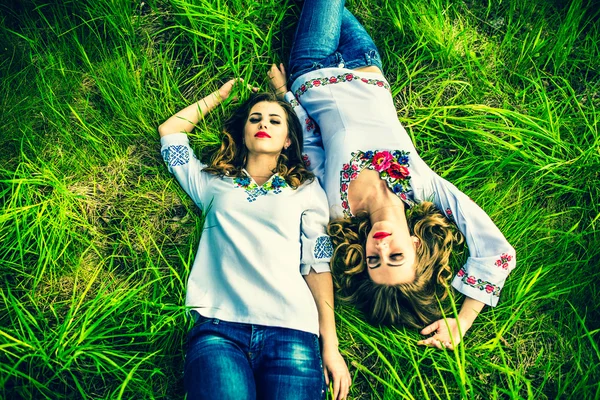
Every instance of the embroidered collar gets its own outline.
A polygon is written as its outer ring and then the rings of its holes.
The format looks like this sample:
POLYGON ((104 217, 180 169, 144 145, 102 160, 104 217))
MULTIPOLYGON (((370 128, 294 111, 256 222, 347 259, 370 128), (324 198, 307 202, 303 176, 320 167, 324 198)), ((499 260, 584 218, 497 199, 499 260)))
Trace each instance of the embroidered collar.
POLYGON ((348 164, 344 164, 340 173, 340 190, 343 212, 348 217, 352 216, 349 206, 348 199, 348 191, 350 182, 356 179, 361 171, 366 168, 377 171, 381 179, 385 181, 392 192, 399 196, 408 206, 413 206, 414 202, 407 195, 411 190, 408 152, 402 151, 373 150, 364 152, 358 151, 350 153, 352 157, 348 164))
POLYGON ((247 195, 247 200, 250 202, 254 202, 258 197, 266 195, 270 192, 277 194, 281 193, 282 189, 290 186, 278 173, 272 175, 263 185, 259 186, 245 169, 242 170, 245 176, 241 176, 233 178, 233 182, 235 187, 244 189, 247 195))

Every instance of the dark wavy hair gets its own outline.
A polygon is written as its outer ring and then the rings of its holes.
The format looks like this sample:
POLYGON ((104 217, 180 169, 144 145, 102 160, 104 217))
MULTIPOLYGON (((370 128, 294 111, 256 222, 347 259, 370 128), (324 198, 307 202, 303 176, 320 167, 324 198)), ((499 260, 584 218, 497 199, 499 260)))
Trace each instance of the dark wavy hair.
POLYGON ((329 223, 328 228, 335 250, 331 262, 336 286, 340 299, 353 305, 360 310, 371 324, 393 326, 404 325, 420 329, 441 318, 442 310, 446 311, 446 307, 440 307, 451 287, 449 283, 452 276, 449 260, 454 245, 463 243, 463 236, 451 222, 430 202, 421 202, 407 211, 407 219, 410 233, 419 238, 421 245, 417 247, 416 270, 416 279, 412 282, 393 285, 377 284, 371 280, 366 267, 365 247, 367 235, 372 227, 367 213, 360 214, 354 217, 335 220, 329 223))
POLYGON ((247 160, 248 152, 243 140, 244 136, 244 129, 249 113, 254 105, 261 102, 269 102, 279 104, 285 111, 288 128, 288 136, 291 142, 290 146, 286 149, 282 149, 274 173, 278 173, 291 187, 296 188, 302 185, 305 181, 314 179, 314 175, 307 170, 302 158, 303 138, 302 127, 291 105, 284 101, 279 100, 274 93, 260 93, 251 95, 249 99, 239 106, 232 116, 225 121, 223 128, 223 136, 220 148, 212 157, 209 166, 203 170, 216 175, 235 177, 240 176, 247 160))

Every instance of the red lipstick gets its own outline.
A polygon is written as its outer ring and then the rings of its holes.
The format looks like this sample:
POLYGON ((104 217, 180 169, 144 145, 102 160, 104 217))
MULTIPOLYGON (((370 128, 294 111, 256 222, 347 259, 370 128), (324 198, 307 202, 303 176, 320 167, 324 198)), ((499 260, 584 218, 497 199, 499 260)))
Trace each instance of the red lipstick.
POLYGON ((271 136, 267 134, 267 133, 263 131, 258 131, 254 136, 258 138, 271 138, 271 136))
POLYGON ((386 237, 390 236, 391 234, 387 232, 379 231, 381 232, 376 232, 373 236, 374 239, 379 240, 383 239, 386 237))

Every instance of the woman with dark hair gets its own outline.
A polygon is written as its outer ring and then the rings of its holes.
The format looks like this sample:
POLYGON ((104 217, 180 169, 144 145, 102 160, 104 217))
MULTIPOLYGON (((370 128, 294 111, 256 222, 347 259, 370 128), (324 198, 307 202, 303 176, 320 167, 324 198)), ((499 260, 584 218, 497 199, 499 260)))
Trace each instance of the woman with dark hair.
POLYGON ((328 219, 327 201, 323 190, 302 162, 302 128, 291 106, 268 93, 251 95, 224 124, 223 143, 207 166, 194 156, 186 134, 192 131, 198 122, 223 99, 228 98, 235 83, 232 79, 214 93, 176 113, 159 127, 163 159, 184 190, 205 213, 205 222, 197 254, 188 279, 186 302, 196 322, 188 335, 184 380, 188 399, 322 399, 330 375, 337 400, 346 398, 351 377, 338 349, 333 308, 333 288, 329 265, 332 247, 325 230, 328 219))
POLYGON ((486 213, 456 187, 433 172, 419 156, 410 138, 398 120, 389 84, 383 75, 381 61, 377 48, 364 28, 344 6, 344 0, 305 0, 290 58, 291 93, 287 91, 284 67, 273 65, 269 73, 273 88, 292 105, 304 126, 304 159, 309 168, 318 178, 326 191, 332 218, 328 230, 334 244, 332 268, 341 297, 357 306, 371 323, 391 325, 402 324, 419 328, 424 335, 434 334, 418 344, 452 349, 458 344, 485 304, 495 307, 506 278, 515 265, 515 251, 486 213), (452 286, 466 296, 457 318, 443 318, 444 301, 452 286), (449 260, 453 246, 465 238, 470 254, 466 263, 453 278, 449 260))

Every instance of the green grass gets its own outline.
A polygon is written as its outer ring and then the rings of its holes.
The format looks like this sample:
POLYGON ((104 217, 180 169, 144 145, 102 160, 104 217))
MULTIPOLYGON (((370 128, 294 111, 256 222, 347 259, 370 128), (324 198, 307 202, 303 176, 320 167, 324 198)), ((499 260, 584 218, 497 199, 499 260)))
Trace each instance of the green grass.
MULTIPOLYGON (((234 76, 267 90, 266 72, 271 62, 287 61, 300 5, 286 1, 154 0, 139 2, 116 0, 50 2, 13 0, 0 8, 0 294, 0 396, 9 399, 183 398, 182 380, 185 334, 190 326, 184 316, 185 285, 201 232, 203 217, 170 176, 160 157, 156 127, 175 111, 205 95, 234 76)), ((499 307, 485 310, 456 351, 444 352, 415 346, 419 336, 414 330, 375 328, 364 323, 352 308, 337 306, 341 347, 354 378, 351 399, 600 399, 600 293, 596 284, 600 276, 600 131, 600 14, 594 1, 574 0, 568 3, 528 0, 492 2, 436 0, 348 0, 348 6, 376 38, 401 121, 432 168, 461 188, 487 211, 517 250, 519 264, 508 280, 499 307)), ((220 124, 236 103, 224 105, 207 117, 191 138, 197 151, 205 156, 219 144, 220 124)))

